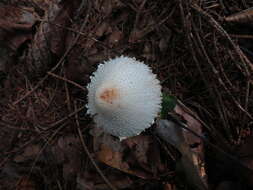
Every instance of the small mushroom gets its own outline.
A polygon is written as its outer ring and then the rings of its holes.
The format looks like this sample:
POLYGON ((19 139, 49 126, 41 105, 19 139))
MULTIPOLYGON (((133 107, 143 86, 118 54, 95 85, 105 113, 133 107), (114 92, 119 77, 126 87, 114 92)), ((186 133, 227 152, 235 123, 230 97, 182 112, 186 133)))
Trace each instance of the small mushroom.
POLYGON ((138 61, 134 58, 124 56, 120 56, 106 61, 98 66, 98 68, 91 77, 91 82, 87 85, 88 93, 88 102, 87 106, 88 110, 88 114, 94 116, 94 120, 98 127, 102 128, 106 132, 112 135, 119 137, 121 140, 125 138, 137 135, 150 126, 160 111, 161 107, 161 96, 162 96, 160 83, 155 74, 153 74, 150 68, 142 62, 138 61))

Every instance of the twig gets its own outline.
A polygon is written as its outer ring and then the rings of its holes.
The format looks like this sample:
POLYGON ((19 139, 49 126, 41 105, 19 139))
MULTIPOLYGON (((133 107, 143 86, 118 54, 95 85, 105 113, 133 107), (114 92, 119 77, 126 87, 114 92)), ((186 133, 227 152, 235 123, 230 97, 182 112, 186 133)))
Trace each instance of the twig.
POLYGON ((82 110, 84 110, 85 106, 83 106, 77 109, 73 112, 69 114, 65 117, 57 121, 50 125, 50 126, 47 130, 52 128, 60 124, 66 120, 73 116, 82 110))
POLYGON ((199 44, 202 51, 206 58, 207 62, 211 67, 214 74, 217 78, 218 81, 225 90, 231 97, 237 107, 243 112, 251 119, 253 119, 252 115, 246 110, 248 109, 243 108, 241 104, 240 104, 229 90, 220 77, 217 70, 209 57, 201 40, 199 34, 198 36, 197 30, 193 27, 195 35, 196 35, 196 39, 198 40, 198 44, 199 44))
MULTIPOLYGON (((99 174, 105 182, 109 187, 109 188, 113 190, 117 190, 106 177, 98 166, 93 158, 90 153, 87 146, 86 145, 84 141, 80 127, 79 120, 78 121, 78 116, 76 113, 75 116, 76 122, 78 134, 82 145, 85 152, 93 165, 96 169, 99 174)), ((76 103, 75 105, 75 110, 76 108, 76 103)))
POLYGON ((65 126, 65 125, 64 123, 61 127, 57 128, 45 143, 38 153, 38 154, 33 162, 30 170, 28 176, 30 177, 34 168, 42 153, 46 148, 53 140, 56 135, 57 135, 59 131, 63 129, 65 126))
POLYGON ((85 39, 91 40, 99 44, 103 47, 110 50, 111 51, 116 54, 121 54, 121 52, 120 52, 114 48, 111 47, 107 45, 101 41, 100 41, 94 37, 91 37, 87 36, 87 34, 72 28, 68 27, 55 23, 51 22, 47 20, 42 20, 41 18, 41 21, 48 22, 48 23, 56 26, 60 28, 63 28, 76 34, 83 35, 81 36, 85 39))
MULTIPOLYGON (((66 98, 68 110, 70 113, 71 109, 70 97, 68 85, 67 81, 64 81, 64 86, 66 94, 66 98)), ((64 71, 64 78, 66 78, 66 75, 64 71)))
POLYGON ((73 81, 70 80, 64 77, 62 77, 51 72, 47 72, 47 74, 54 77, 55 78, 62 80, 71 84, 85 91, 86 91, 86 88, 85 88, 78 84, 73 81))
POLYGON ((12 130, 21 131, 25 132, 23 131, 32 132, 38 132, 36 130, 21 128, 19 127, 21 126, 17 126, 17 127, 13 125, 12 125, 9 123, 2 120, 0 122, 0 126, 4 126, 3 127, 11 129, 12 130))
POLYGON ((229 34, 231 37, 245 39, 253 39, 253 35, 249 35, 248 33, 248 35, 244 34, 229 34))
POLYGON ((227 38, 227 39, 230 43, 236 52, 239 56, 239 57, 243 64, 246 72, 246 77, 249 77, 250 75, 250 71, 249 73, 248 66, 252 72, 253 70, 253 65, 244 54, 241 50, 233 41, 230 37, 229 35, 215 19, 209 14, 200 8, 198 5, 195 4, 191 6, 191 7, 206 19, 221 35, 227 38))
POLYGON ((219 152, 231 161, 237 164, 242 168, 247 170, 251 175, 253 172, 253 170, 249 167, 244 164, 238 159, 234 156, 231 155, 222 149, 218 146, 212 143, 207 139, 204 136, 200 135, 193 130, 191 129, 185 124, 176 120, 173 120, 173 122, 174 122, 180 127, 188 131, 194 135, 195 136, 202 140, 202 141, 211 147, 219 152))
MULTIPOLYGON (((76 37, 68 47, 67 49, 61 58, 58 62, 49 72, 52 73, 63 63, 65 59, 77 42, 81 34, 79 32, 76 37)), ((48 78, 48 75, 47 75, 41 79, 33 89, 34 90, 29 91, 22 97, 18 100, 13 103, 13 105, 15 105, 19 103, 26 98, 31 95, 34 91, 38 89, 41 84, 48 78)), ((88 21, 90 8, 90 2, 89 4, 87 0, 88 8, 87 13, 84 21, 81 26, 80 31, 82 31, 83 30, 85 26, 88 21)))
POLYGON ((13 103, 13 105, 16 105, 22 101, 29 96, 36 90, 40 87, 40 86, 48 77, 48 75, 44 76, 46 77, 42 77, 44 78, 40 80, 33 89, 29 91, 22 97, 13 103))
MULTIPOLYGON (((193 43, 193 35, 191 30, 191 25, 187 19, 186 21, 186 15, 184 11, 182 0, 179 0, 179 5, 181 16, 182 22, 184 26, 185 33, 187 34, 186 36, 188 41, 188 45, 190 50, 193 57, 193 59, 196 64, 202 78, 205 84, 208 86, 208 82, 206 78, 204 72, 203 74, 198 58, 199 60, 199 57, 197 58, 196 52, 200 53, 201 50, 200 50, 198 46, 197 45, 195 49, 193 43)), ((224 142, 224 138, 220 135, 214 127, 211 129, 206 125, 202 122, 201 122, 211 133, 212 131, 213 136, 217 136, 215 137, 219 139, 218 143, 219 142, 224 142)), ((210 93, 213 100, 215 100, 215 96, 213 91, 212 88, 209 88, 209 93, 210 93)), ((187 9, 189 9, 189 5, 187 5, 187 9)), ((226 143, 222 143, 223 145, 226 143)), ((185 3, 187 3, 186 1, 185 3)))
POLYGON ((135 20, 134 25, 134 31, 136 29, 139 23, 140 15, 145 5, 147 0, 143 0, 139 8, 138 8, 135 20))

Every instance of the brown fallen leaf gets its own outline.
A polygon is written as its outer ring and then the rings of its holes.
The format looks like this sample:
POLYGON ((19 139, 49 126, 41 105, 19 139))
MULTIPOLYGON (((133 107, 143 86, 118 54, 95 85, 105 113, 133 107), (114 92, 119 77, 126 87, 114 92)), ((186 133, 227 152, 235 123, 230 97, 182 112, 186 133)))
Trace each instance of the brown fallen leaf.
POLYGON ((146 42, 144 46, 143 51, 142 58, 143 56, 146 60, 153 61, 155 60, 154 51, 153 47, 155 46, 151 43, 153 42, 146 42))
MULTIPOLYGON (((175 112, 179 115, 185 120, 188 127, 200 136, 203 136, 202 131, 202 126, 198 120, 197 120, 192 116, 181 106, 177 105, 174 109, 175 112)), ((198 137, 190 132, 186 130, 183 130, 183 134, 187 144, 192 147, 191 150, 197 153, 202 161, 200 162, 203 162, 204 155, 203 144, 202 140, 198 137)))
POLYGON ((108 32, 109 29, 110 31, 110 24, 108 22, 104 22, 100 25, 99 25, 95 32, 95 36, 98 38, 102 37, 104 34, 108 32))
MULTIPOLYGON (((48 10, 49 7, 52 2, 52 1, 56 2, 57 0, 24 0, 30 7, 34 7, 35 8, 39 11, 43 11, 41 10, 45 11, 48 10)), ((21 1, 23 0, 19 0, 21 1)))
POLYGON ((88 181, 85 180, 87 179, 82 178, 79 176, 78 175, 76 182, 77 180, 77 189, 82 190, 95 190, 95 187, 93 183, 88 181))
POLYGON ((165 184, 164 186, 164 190, 176 190, 176 187, 174 185, 170 184, 165 184))
POLYGON ((8 5, 1 5, 0 8, 0 72, 8 73, 8 71, 16 60, 14 59, 17 54, 17 50, 27 41, 32 39, 32 27, 34 26, 38 16, 32 8, 20 7, 16 7, 8 5))
MULTIPOLYGON (((88 169, 84 172, 79 173, 76 180, 77 184, 79 190, 107 190, 108 188, 108 186, 101 178, 97 173, 96 171, 94 174, 94 171, 88 169)), ((121 172, 112 168, 108 168, 108 167, 102 172, 105 172, 106 176, 110 182, 112 182, 115 187, 120 190, 121 189, 134 189, 132 188, 131 188, 134 183, 132 179, 128 176, 121 172)))
POLYGON ((177 123, 173 121, 165 120, 158 120, 158 126, 155 130, 159 137, 176 147, 180 152, 182 156, 178 162, 177 160, 178 170, 179 174, 181 171, 184 175, 188 183, 196 189, 203 190, 207 188, 207 177, 205 169, 204 153, 203 144, 202 140, 194 134, 187 130, 186 130, 179 126, 179 124, 186 127, 195 132, 198 136, 203 136, 202 131, 202 126, 200 122, 191 115, 186 108, 182 103, 177 103, 173 111, 176 120, 179 122, 177 123))
POLYGON ((129 43, 135 43, 142 39, 146 35, 154 30, 154 27, 152 26, 147 26, 147 27, 141 30, 139 29, 134 29, 131 33, 129 37, 129 43))
POLYGON ((113 47, 118 44, 123 37, 123 33, 119 30, 116 28, 115 28, 109 36, 108 42, 110 47, 113 47))
POLYGON ((56 145, 52 147, 52 151, 57 163, 62 164, 63 164, 63 174, 63 178, 67 181, 73 178, 73 176, 74 176, 81 171, 81 162, 80 143, 79 138, 73 135, 69 135, 67 136, 63 136, 58 139, 57 143, 56 145))
POLYGON ((16 185, 16 190, 35 190, 37 189, 34 181, 32 181, 29 177, 25 176, 21 177, 16 185))
POLYGON ((116 168, 122 171, 139 177, 143 179, 155 179, 153 178, 159 179, 159 175, 162 175, 166 170, 166 166, 162 162, 160 158, 159 147, 155 142, 153 138, 149 136, 140 135, 124 140, 120 145, 120 147, 117 152, 115 149, 104 143, 100 144, 99 150, 96 154, 97 159, 102 162, 114 168, 116 168))
POLYGON ((7 5, 3 5, 1 6, 0 7, 0 38, 1 46, 5 45, 5 46, 10 48, 14 51, 18 49, 26 40, 31 40, 32 36, 32 28, 35 23, 38 19, 38 16, 35 11, 31 8, 21 7, 16 7, 7 5))
POLYGON ((243 10, 237 13, 231 15, 227 17, 225 17, 225 21, 230 22, 239 23, 243 24, 241 23, 247 23, 249 24, 253 22, 253 7, 250 8, 245 10, 243 10))
POLYGON ((157 122, 158 126, 155 131, 158 136, 168 143, 172 145, 178 149, 181 154, 181 158, 177 161, 177 174, 185 179, 186 179, 187 183, 194 188, 200 190, 205 190, 206 188, 206 177, 201 175, 205 174, 205 171, 202 164, 199 160, 198 154, 197 154, 191 150, 184 137, 183 131, 181 127, 177 124, 171 121, 165 120, 160 120, 157 122))
MULTIPOLYGON (((115 152, 108 146, 104 144, 102 144, 100 148, 102 150, 98 152, 97 155, 96 154, 98 160, 110 166, 118 169, 122 171, 127 173, 135 175, 133 171, 131 171, 129 164, 123 161, 123 153, 119 152, 115 152)), ((146 173, 139 173, 138 171, 138 174, 135 174, 139 177, 144 178, 148 177, 144 174, 146 173)))
POLYGON ((51 61, 55 60, 61 56, 66 48, 70 44, 66 43, 72 40, 74 36, 70 33, 68 37, 68 30, 64 27, 68 27, 71 23, 71 18, 75 12, 78 7, 78 1, 68 1, 60 2, 50 1, 49 9, 45 11, 45 15, 41 20, 41 22, 32 41, 29 47, 28 54, 26 60, 28 65, 27 69, 28 68, 30 72, 38 73, 42 73, 47 70, 50 65, 51 61))
POLYGON ((39 155, 41 150, 41 146, 37 144, 31 144, 31 145, 26 147, 23 152, 22 154, 18 154, 14 157, 14 161, 18 163, 27 161, 31 160, 35 160, 38 155, 39 155))

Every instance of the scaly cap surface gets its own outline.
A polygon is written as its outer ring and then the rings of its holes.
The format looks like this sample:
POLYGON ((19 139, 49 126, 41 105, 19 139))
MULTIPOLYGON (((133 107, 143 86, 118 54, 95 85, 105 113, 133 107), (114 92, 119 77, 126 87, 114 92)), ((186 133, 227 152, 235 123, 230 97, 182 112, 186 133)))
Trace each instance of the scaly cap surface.
POLYGON ((93 74, 91 81, 88 85, 88 105, 87 103, 88 113, 94 116, 94 120, 98 127, 103 128, 105 132, 121 138, 129 137, 137 135, 151 125, 161 108, 161 87, 159 81, 148 66, 141 62, 140 62, 133 58, 122 56, 104 62, 104 64, 100 64, 97 70, 93 74))

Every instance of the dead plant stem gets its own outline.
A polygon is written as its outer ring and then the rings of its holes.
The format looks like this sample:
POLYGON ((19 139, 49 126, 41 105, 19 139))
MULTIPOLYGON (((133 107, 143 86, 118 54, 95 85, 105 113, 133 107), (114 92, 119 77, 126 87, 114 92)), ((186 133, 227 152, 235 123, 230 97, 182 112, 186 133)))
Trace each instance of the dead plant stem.
MULTIPOLYGON (((75 114, 75 118, 77 127, 78 134, 82 145, 85 152, 93 165, 96 169, 99 174, 108 186, 109 188, 113 190, 117 190, 112 184, 106 177, 96 163, 88 149, 88 148, 85 143, 83 137, 80 127, 79 120, 78 121, 78 116, 79 115, 75 114)), ((76 103, 75 105, 75 111, 76 109, 76 103)))

